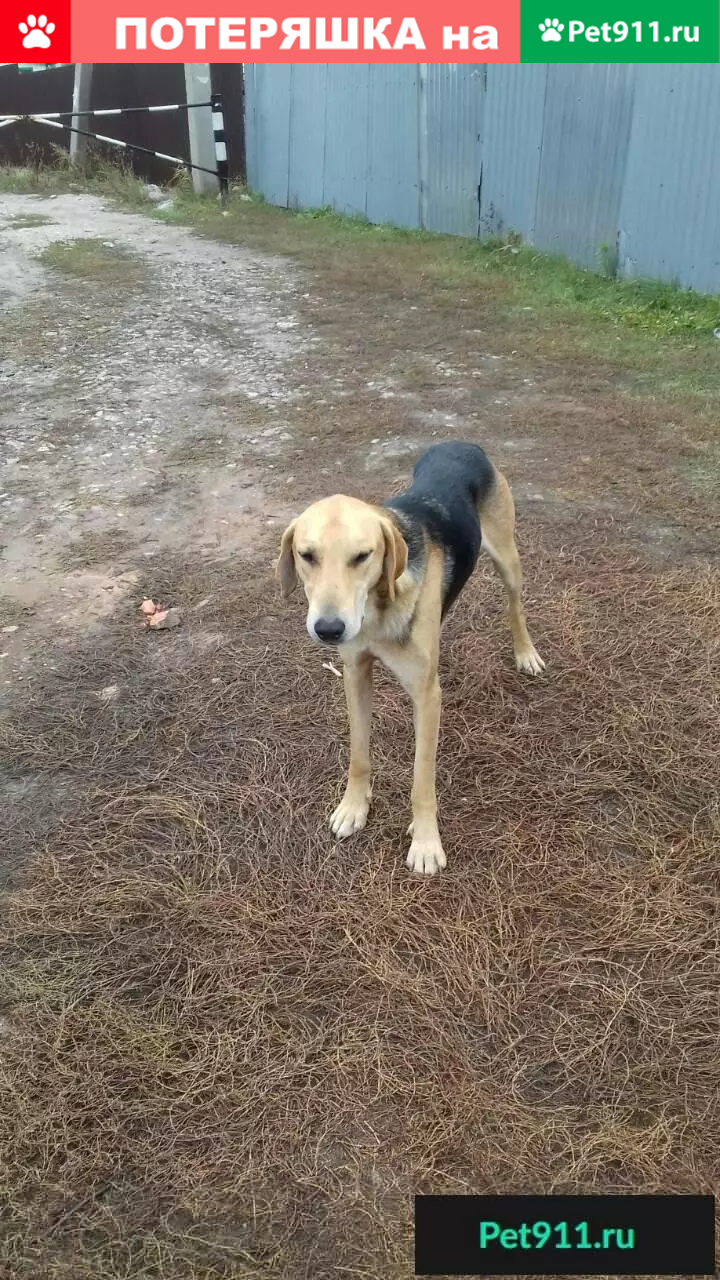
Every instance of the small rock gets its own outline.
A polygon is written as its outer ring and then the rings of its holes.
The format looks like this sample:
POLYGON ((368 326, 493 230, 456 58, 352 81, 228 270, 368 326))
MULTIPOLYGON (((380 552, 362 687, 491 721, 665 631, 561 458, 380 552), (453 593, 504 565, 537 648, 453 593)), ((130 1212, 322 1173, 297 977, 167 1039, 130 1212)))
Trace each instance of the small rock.
POLYGON ((118 691, 118 685, 109 685, 100 690, 96 691, 96 695, 101 701, 106 702, 112 701, 113 699, 117 697, 118 691))
POLYGON ((142 603, 140 607, 142 613, 149 616, 155 614, 157 607, 152 599, 145 599, 142 603))
POLYGON ((717 339, 720 339, 720 326, 713 330, 713 337, 717 339))
POLYGON ((180 610, 176 608, 171 608, 156 612, 148 621, 149 626, 154 629, 171 629, 180 625, 182 619, 180 610))
POLYGON ((170 199, 164 200, 156 205, 157 211, 166 211, 172 209, 174 206, 174 201, 170 199))
POLYGON ((19 629, 18 625, 8 625, 1 628, 3 634, 11 634, 15 632, 19 629))
POLYGON ((146 198, 154 202, 161 201, 164 199, 164 194, 161 188, 156 184, 149 183, 145 187, 145 194, 146 198))

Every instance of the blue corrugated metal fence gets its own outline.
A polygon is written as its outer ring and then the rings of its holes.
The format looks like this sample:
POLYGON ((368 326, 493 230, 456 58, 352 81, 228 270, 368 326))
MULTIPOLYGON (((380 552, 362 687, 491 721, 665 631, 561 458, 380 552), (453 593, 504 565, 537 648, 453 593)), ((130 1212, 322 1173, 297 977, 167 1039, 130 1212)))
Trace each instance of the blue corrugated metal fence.
POLYGON ((714 66, 413 64, 295 65, 246 65, 246 115, 249 185, 273 204, 301 208, 333 206, 338 212, 362 214, 372 221, 469 236, 516 233, 545 250, 561 252, 587 268, 611 262, 622 275, 654 277, 720 293, 720 168, 715 163, 720 131, 720 79, 714 66))

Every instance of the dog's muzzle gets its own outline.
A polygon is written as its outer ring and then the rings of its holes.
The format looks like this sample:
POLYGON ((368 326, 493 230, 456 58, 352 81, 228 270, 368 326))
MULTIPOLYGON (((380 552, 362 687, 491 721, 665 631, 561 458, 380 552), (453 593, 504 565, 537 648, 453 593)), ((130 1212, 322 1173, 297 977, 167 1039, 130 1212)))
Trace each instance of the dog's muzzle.
POLYGON ((346 632, 346 626, 343 620, 337 617, 320 617, 315 621, 313 630, 317 639, 326 644, 332 645, 336 645, 342 642, 346 632))

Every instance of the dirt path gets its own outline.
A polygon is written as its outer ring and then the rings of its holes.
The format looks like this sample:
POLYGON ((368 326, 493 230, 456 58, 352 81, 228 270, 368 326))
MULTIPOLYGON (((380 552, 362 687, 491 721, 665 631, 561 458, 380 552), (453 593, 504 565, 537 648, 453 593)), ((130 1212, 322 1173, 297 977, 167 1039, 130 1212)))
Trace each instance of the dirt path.
POLYGON ((511 476, 519 509, 561 530, 587 518, 630 525, 639 492, 645 503, 635 536, 665 553, 702 551, 717 524, 703 512, 687 526, 688 502, 662 505, 669 489, 660 473, 649 476, 645 456, 632 457, 641 418, 628 402, 617 404, 615 375, 598 359, 571 371, 534 355, 525 307, 509 333, 493 311, 493 293, 433 287, 422 259, 398 269, 380 254, 376 280, 329 251, 322 263, 323 284, 290 258, 195 236, 190 230, 117 210, 89 195, 0 196, 0 304, 2 308, 0 506, 3 550, 0 562, 0 624, 4 625, 0 689, 30 676, 32 644, 110 613, 136 581, 138 568, 164 554, 189 552, 217 561, 236 555, 266 557, 279 523, 319 488, 346 486, 373 497, 404 483, 415 458, 433 440, 447 435, 479 439, 511 476))
MULTIPOLYGON (((542 442, 496 430, 510 407, 533 402, 537 393, 520 360, 488 350, 481 330, 459 329, 470 342, 470 358, 456 360, 438 344, 424 306, 402 297, 363 318, 352 305, 352 290, 332 289, 320 297, 301 268, 288 259, 196 237, 191 231, 114 209, 91 195, 0 196, 0 268, 3 321, 0 486, 3 549, 0 564, 0 623, 4 626, 0 689, 35 679, 46 667, 31 660, 43 643, 110 615, 135 587, 142 565, 175 553, 221 560, 267 556, 277 527, 301 501, 342 474, 345 486, 377 496, 384 486, 403 483, 416 455, 439 435, 477 433, 482 419, 483 440, 530 475, 542 468, 542 442)), ((518 500, 553 501, 539 480, 515 474, 518 500)))
POLYGON ((0 197, 0 299, 2 309, 0 506, 3 550, 0 565, 0 612, 23 615, 1 618, 17 632, 5 632, 3 667, 5 684, 23 675, 28 646, 42 636, 111 612, 135 579, 138 560, 186 548, 224 558, 257 544, 257 529, 274 520, 263 489, 264 475, 292 428, 286 419, 296 397, 286 372, 307 341, 307 327, 301 338, 296 311, 301 278, 289 262, 196 238, 189 232, 108 208, 91 196, 62 196, 49 201, 10 195, 0 197))

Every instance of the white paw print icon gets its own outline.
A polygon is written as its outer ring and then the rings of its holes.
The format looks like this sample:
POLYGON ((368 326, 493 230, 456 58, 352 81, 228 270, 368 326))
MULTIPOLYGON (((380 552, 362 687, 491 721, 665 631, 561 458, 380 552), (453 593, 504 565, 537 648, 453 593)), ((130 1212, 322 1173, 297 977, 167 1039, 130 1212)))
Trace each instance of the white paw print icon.
POLYGON ((34 48, 41 48, 46 49, 50 47, 51 43, 50 37, 55 30, 55 24, 48 21, 46 15, 41 15, 36 19, 35 15, 29 14, 25 21, 19 22, 18 27, 24 38, 22 42, 23 47, 27 49, 34 48))
POLYGON ((562 40, 562 33, 565 25, 556 18, 553 19, 547 19, 539 23, 539 27, 541 34, 541 38, 543 42, 555 41, 556 42, 562 40))

